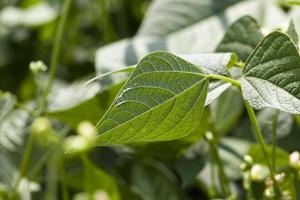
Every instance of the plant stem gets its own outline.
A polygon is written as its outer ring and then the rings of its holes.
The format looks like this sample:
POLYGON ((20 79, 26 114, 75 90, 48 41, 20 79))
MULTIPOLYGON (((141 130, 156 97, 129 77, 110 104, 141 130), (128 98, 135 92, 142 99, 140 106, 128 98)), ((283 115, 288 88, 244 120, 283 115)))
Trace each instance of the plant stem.
POLYGON ((65 0, 63 5, 61 17, 60 17, 55 35, 54 41, 54 45, 52 51, 50 63, 49 76, 46 87, 41 97, 40 102, 40 113, 42 114, 44 111, 46 106, 47 98, 50 92, 51 92, 53 81, 54 81, 57 69, 58 60, 61 49, 61 45, 62 37, 64 32, 66 20, 70 9, 71 1, 73 0, 65 0))
POLYGON ((56 151, 49 159, 49 160, 46 167, 47 173, 46 177, 45 194, 45 200, 53 200, 57 199, 57 195, 58 187, 57 189, 58 175, 58 170, 59 164, 58 151, 56 151))
POLYGON ((298 184, 299 186, 298 181, 299 171, 297 170, 295 170, 295 173, 293 179, 294 177, 294 181, 295 191, 296 189, 295 194, 295 198, 296 200, 299 192, 299 189, 298 184))
POLYGON ((220 176, 220 179, 222 191, 224 195, 224 197, 229 197, 230 195, 230 188, 229 181, 225 173, 224 167, 219 155, 216 144, 214 139, 208 139, 208 141, 210 149, 211 155, 218 168, 218 172, 220 176))
POLYGON ((84 183, 85 191, 88 195, 88 200, 92 200, 93 198, 93 191, 90 190, 88 181, 90 176, 91 176, 90 171, 90 162, 87 154, 85 153, 84 152, 81 156, 81 159, 83 163, 84 167, 84 183))
POLYGON ((63 200, 67 200, 69 199, 68 190, 66 183, 65 176, 64 167, 64 163, 63 156, 60 155, 59 162, 59 171, 61 183, 62 189, 62 198, 63 200))
POLYGON ((206 75, 207 78, 215 79, 224 81, 225 82, 231 83, 233 85, 239 88, 241 87, 240 82, 229 77, 227 77, 220 75, 212 74, 206 75))
POLYGON ((30 161, 30 160, 32 153, 33 146, 34 140, 34 134, 31 133, 29 136, 23 156, 20 166, 20 170, 19 168, 20 173, 17 179, 13 189, 12 191, 12 195, 11 195, 10 199, 16 199, 18 195, 18 189, 21 181, 24 176, 26 175, 30 161))
POLYGON ((273 118, 272 125, 272 161, 273 169, 277 170, 276 169, 276 156, 277 140, 277 130, 278 118, 279 112, 277 109, 276 112, 273 118))
POLYGON ((266 145, 260 128, 254 111, 252 107, 250 106, 248 102, 244 100, 244 103, 250 119, 252 126, 253 126, 256 139, 260 145, 262 152, 266 161, 267 165, 269 169, 270 175, 273 182, 274 190, 276 195, 276 199, 281 197, 281 192, 280 192, 278 184, 275 178, 274 171, 273 167, 270 161, 267 151, 266 145))

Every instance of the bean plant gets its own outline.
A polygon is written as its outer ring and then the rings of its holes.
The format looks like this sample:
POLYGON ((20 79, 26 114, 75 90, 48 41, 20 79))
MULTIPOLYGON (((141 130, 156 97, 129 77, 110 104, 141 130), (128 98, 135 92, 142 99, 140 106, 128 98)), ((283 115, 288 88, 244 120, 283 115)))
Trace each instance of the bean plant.
MULTIPOLYGON (((96 75, 84 77, 70 84, 63 83, 57 76, 62 56, 67 52, 62 51, 68 22, 71 18, 73 0, 65 0, 62 5, 53 37, 53 45, 49 65, 42 61, 33 61, 28 65, 36 88, 35 97, 23 102, 10 92, 0 92, 0 200, 35 199, 113 200, 208 199, 255 199, 296 200, 300 198, 300 155, 299 151, 300 103, 300 60, 297 29, 297 21, 290 20, 289 9, 297 9, 298 1, 280 2, 275 6, 273 2, 231 0, 225 1, 203 0, 155 0, 151 2, 140 28, 134 37, 103 46, 96 51, 96 75), (285 23, 280 25, 273 16, 281 16, 285 23), (269 17, 273 21, 272 29, 266 22, 269 17)), ((108 41, 116 36, 108 20, 103 23, 108 28, 105 37, 108 41)), ((108 16, 104 9, 102 17, 108 16)))

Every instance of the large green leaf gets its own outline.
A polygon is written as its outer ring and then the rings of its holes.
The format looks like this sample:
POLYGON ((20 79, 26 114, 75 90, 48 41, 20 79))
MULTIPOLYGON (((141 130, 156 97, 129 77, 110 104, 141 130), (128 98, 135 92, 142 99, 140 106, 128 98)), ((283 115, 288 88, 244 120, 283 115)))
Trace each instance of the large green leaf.
POLYGON ((244 16, 235 22, 230 26, 226 32, 224 37, 218 46, 216 50, 218 52, 235 52, 241 60, 245 61, 252 52, 263 37, 259 26, 255 19, 249 16, 244 16))
POLYGON ((99 134, 96 139, 96 145, 108 145, 118 143, 128 143, 170 140, 186 136, 196 129, 201 120, 208 88, 208 82, 203 72, 197 67, 174 55, 164 52, 155 52, 145 57, 137 66, 129 79, 119 93, 108 111, 100 121, 97 127, 99 134))
POLYGON ((273 32, 267 36, 266 36, 250 57, 247 62, 243 72, 243 77, 241 81, 242 90, 244 98, 256 109, 260 109, 264 107, 271 107, 279 109, 283 111, 298 114, 300 113, 300 59, 298 51, 294 43, 289 36, 280 32, 273 32))
POLYGON ((211 16, 222 12, 228 7, 243 0, 233 0, 221 1, 217 3, 213 0, 159 0, 155 0, 151 6, 148 11, 141 27, 139 31, 139 35, 160 35, 162 36, 178 30, 188 26, 211 16))

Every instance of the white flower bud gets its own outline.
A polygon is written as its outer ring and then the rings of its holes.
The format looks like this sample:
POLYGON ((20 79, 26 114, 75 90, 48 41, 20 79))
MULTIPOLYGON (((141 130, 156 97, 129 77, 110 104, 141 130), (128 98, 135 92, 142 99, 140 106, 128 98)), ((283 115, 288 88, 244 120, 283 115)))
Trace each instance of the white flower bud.
POLYGON ((94 194, 94 200, 109 200, 110 198, 108 194, 104 191, 100 190, 97 190, 94 194))
POLYGON ((50 123, 48 119, 44 117, 38 117, 40 118, 36 118, 33 123, 31 128, 32 132, 32 133, 37 134, 44 134, 49 131, 52 130, 51 124, 50 123))
POLYGON ((289 163, 291 167, 295 169, 300 170, 300 153, 298 151, 294 151, 294 152, 290 154, 289 159, 289 163))
POLYGON ((86 151, 88 149, 89 145, 89 139, 88 141, 85 137, 78 135, 74 136, 71 136, 66 138, 63 144, 63 146, 66 154, 67 153, 74 154, 86 151))
POLYGON ((283 173, 280 173, 275 175, 275 179, 278 183, 282 183, 284 181, 285 177, 285 173, 281 172, 283 173))
POLYGON ((47 66, 41 61, 37 61, 35 62, 31 62, 29 66, 30 70, 35 74, 38 74, 39 72, 43 72, 47 70, 47 66))
POLYGON ((267 174, 267 172, 266 168, 265 168, 262 166, 258 164, 257 164, 253 165, 253 166, 250 171, 250 177, 252 181, 260 181, 264 180, 267 174))
POLYGON ((253 158, 249 155, 245 155, 244 157, 244 161, 249 164, 253 164, 253 158))
POLYGON ((93 138, 96 134, 96 130, 92 123, 89 121, 83 121, 79 123, 77 130, 78 134, 88 139, 89 139, 93 138))
POLYGON ((205 135, 207 139, 207 140, 212 141, 214 138, 213 133, 209 131, 208 132, 207 131, 205 135))
POLYGON ((269 187, 265 189, 264 193, 265 197, 269 198, 273 198, 275 195, 273 187, 269 187))

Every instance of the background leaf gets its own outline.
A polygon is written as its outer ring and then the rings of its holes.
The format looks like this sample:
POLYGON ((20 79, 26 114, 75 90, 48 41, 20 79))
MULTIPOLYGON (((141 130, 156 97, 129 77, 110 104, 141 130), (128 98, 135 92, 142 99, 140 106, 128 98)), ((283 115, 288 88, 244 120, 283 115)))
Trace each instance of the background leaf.
POLYGON ((256 21, 255 19, 254 19, 250 16, 244 16, 232 24, 227 30, 222 40, 218 46, 216 50, 218 52, 235 52, 242 61, 245 61, 252 52, 263 37, 263 35, 261 32, 260 27, 256 21))
MULTIPOLYGON (((137 35, 131 39, 125 39, 103 47, 97 50, 95 59, 96 65, 96 70, 100 73, 105 69, 108 71, 114 70, 118 67, 122 67, 134 65, 143 57, 150 52, 158 50, 166 50, 175 54, 192 54, 204 52, 213 52, 221 40, 226 29, 231 23, 245 15, 250 15, 256 19, 268 29, 286 21, 288 18, 287 14, 285 13, 269 1, 262 3, 258 0, 246 0, 238 2, 233 0, 220 2, 209 0, 202 1, 188 0, 184 1, 182 8, 182 2, 177 0, 164 0, 161 4, 159 0, 153 2, 155 5, 155 12, 157 16, 165 16, 164 10, 168 10, 172 7, 177 7, 173 13, 180 12, 180 9, 191 9, 191 13, 194 13, 194 5, 201 6, 203 9, 208 8, 205 12, 198 12, 194 14, 201 17, 189 19, 189 13, 178 18, 188 19, 178 22, 178 28, 174 24, 173 16, 163 19, 165 25, 161 26, 154 25, 151 32, 155 32, 170 26, 176 30, 169 34, 161 35, 155 35, 149 34, 151 36, 137 35), (177 3, 173 6, 171 2, 177 3), (193 21, 193 26, 189 23, 193 21), (239 3, 232 4, 234 1, 239 3), (170 4, 165 3, 170 1, 170 4)), ((160 19, 155 17, 155 21, 160 19)))
POLYGON ((138 35, 156 35, 163 36, 191 25, 195 23, 211 16, 216 15, 224 11, 228 7, 243 0, 232 0, 224 1, 216 3, 212 0, 204 0, 200 1, 194 0, 188 0, 184 1, 180 0, 156 0, 150 7, 140 28, 138 35))

